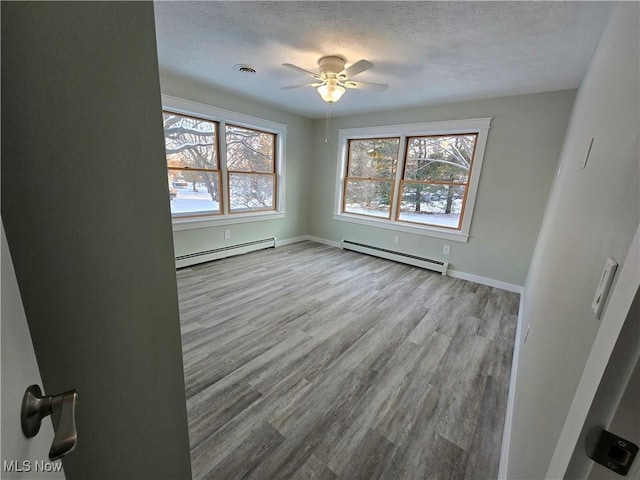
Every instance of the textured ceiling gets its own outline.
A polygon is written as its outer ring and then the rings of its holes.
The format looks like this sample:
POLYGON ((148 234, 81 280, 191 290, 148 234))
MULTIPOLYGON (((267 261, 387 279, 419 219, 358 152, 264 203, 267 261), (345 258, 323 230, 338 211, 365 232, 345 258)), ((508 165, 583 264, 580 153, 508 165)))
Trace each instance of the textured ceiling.
POLYGON ((314 80, 281 65, 289 63, 317 72, 317 59, 325 55, 342 55, 349 65, 363 58, 373 63, 373 68, 357 76, 355 80, 389 84, 385 92, 348 90, 340 101, 332 106, 332 116, 474 99, 574 88, 578 86, 606 24, 613 4, 602 2, 474 2, 318 1, 306 2, 288 1, 264 2, 242 1, 220 2, 159 1, 155 3, 159 60, 162 71, 313 118, 326 115, 327 107, 313 88, 285 89, 281 87, 314 80), (234 70, 236 64, 249 64, 258 72, 248 77, 234 70))

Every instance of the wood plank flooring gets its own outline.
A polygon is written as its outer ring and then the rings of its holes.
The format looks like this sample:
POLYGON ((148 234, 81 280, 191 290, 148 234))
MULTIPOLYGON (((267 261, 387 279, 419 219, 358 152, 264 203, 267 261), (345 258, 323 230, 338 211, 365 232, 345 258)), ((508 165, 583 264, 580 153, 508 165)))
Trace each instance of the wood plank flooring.
POLYGON ((178 270, 178 278, 192 466, 194 479, 364 479, 489 479, 497 476, 518 307, 519 295, 401 264, 311 242, 304 242, 178 270))

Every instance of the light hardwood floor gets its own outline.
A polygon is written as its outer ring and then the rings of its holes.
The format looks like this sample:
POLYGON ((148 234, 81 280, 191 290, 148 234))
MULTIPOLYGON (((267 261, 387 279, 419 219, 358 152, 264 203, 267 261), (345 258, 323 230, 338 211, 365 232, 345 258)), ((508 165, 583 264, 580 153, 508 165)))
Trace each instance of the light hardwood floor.
POLYGON ((178 279, 192 466, 194 479, 259 479, 490 479, 497 475, 519 299, 517 294, 309 241, 222 260, 177 271, 178 279))

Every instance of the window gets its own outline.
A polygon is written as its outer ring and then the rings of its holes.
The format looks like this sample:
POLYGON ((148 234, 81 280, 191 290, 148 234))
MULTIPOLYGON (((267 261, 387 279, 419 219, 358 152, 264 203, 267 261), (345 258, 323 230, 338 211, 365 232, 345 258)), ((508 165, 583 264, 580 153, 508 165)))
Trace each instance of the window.
POLYGON ((490 119, 471 120, 410 125, 349 129, 340 131, 339 185, 337 195, 336 219, 467 242, 490 119))
POLYGON ((208 227, 212 222, 232 223, 260 219, 256 217, 284 216, 283 175, 286 126, 263 120, 163 95, 164 109, 164 124, 169 196, 174 225, 204 221, 208 227))
POLYGON ((347 174, 345 179, 343 211, 350 213, 391 219, 391 201, 393 194, 397 163, 399 138, 349 140, 347 168, 347 174))
POLYGON ((274 134, 236 126, 226 125, 226 136, 227 168, 230 203, 230 213, 236 213, 249 211, 274 210, 275 184, 275 138, 274 134))
POLYGON ((445 135, 414 137, 407 138, 404 163, 404 171, 400 186, 401 196, 396 220, 460 230, 469 178, 472 167, 477 134, 466 134, 464 135, 445 135))
POLYGON ((218 159, 218 123, 206 120, 168 112, 164 112, 165 147, 167 160, 169 193, 172 214, 176 216, 214 214, 222 214, 220 189, 221 181, 221 175, 218 159))

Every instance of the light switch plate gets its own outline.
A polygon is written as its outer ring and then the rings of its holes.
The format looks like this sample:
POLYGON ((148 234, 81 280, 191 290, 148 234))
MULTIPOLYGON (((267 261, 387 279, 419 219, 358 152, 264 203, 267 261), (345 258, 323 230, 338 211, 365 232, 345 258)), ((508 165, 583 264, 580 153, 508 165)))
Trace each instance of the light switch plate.
POLYGON ((601 318, 603 308, 618 265, 616 261, 611 258, 607 258, 593 301, 591 306, 597 320, 601 318))

